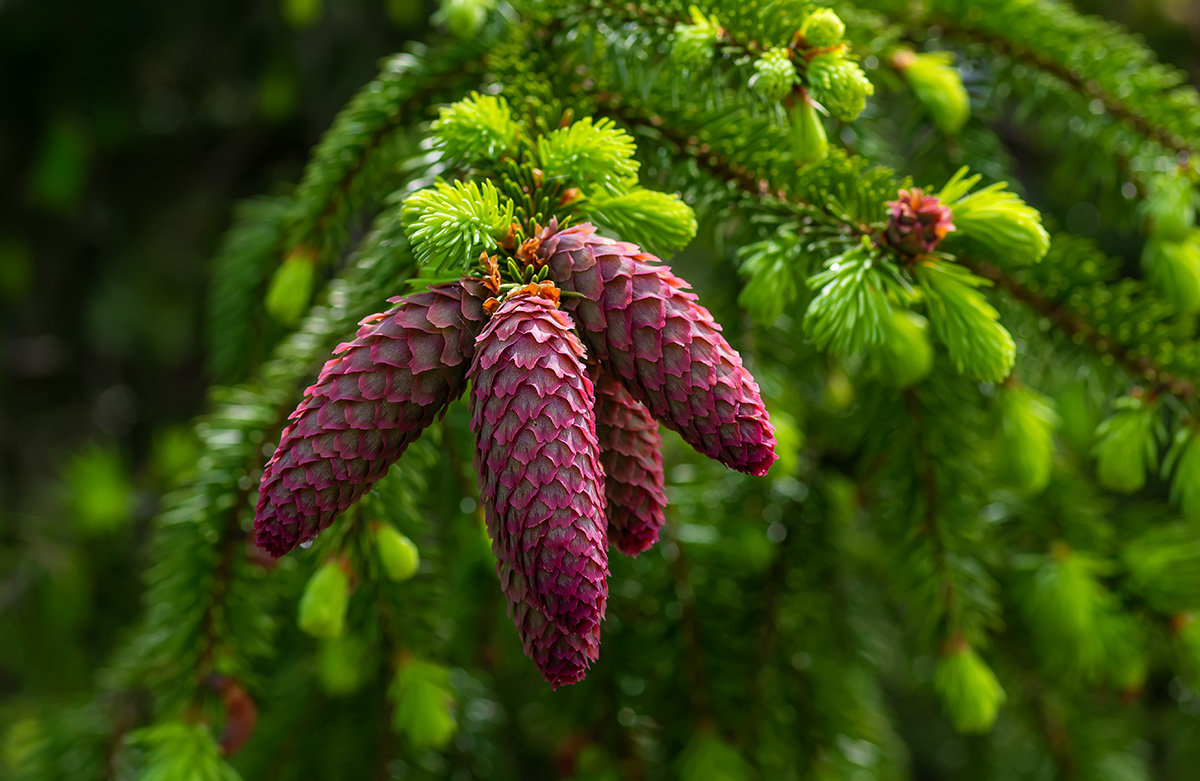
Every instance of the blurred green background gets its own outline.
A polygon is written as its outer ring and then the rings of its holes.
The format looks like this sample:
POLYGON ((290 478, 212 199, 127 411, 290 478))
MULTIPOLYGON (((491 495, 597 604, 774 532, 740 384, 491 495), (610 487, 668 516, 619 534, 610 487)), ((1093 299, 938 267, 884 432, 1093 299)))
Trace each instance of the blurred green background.
MULTIPOLYGON (((341 105, 376 72, 377 59, 425 36, 435 3, 416 0, 216 0, 167 3, 143 0, 0 0, 0 362, 0 710, 26 698, 64 698, 88 689, 95 670, 137 612, 148 523, 170 481, 196 466, 186 422, 201 410, 207 386, 202 333, 209 260, 239 198, 277 191, 298 179, 308 152, 341 105)), ((1168 61, 1184 68, 1200 83, 1200 4, 1192 0, 1079 0, 1076 5, 1133 27, 1168 61)))
POLYGON ((18 697, 64 694, 86 688, 98 663, 137 611, 146 528, 170 479, 192 466, 194 451, 185 423, 202 409, 206 391, 202 326, 211 258, 239 198, 277 191, 298 179, 309 151, 345 100, 376 74, 378 59, 425 35, 434 5, 416 0, 214 0, 168 3, 153 0, 0 0, 0 362, 0 653, 0 704, 18 697))

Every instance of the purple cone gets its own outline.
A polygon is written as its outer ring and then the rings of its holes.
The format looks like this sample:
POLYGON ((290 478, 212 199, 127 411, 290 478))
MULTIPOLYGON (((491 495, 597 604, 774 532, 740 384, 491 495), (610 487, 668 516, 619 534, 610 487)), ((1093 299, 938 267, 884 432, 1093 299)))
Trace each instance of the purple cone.
POLYGON ((622 553, 633 556, 645 551, 657 541, 663 523, 666 501, 661 447, 662 443, 657 424, 643 405, 633 399, 624 386, 601 369, 595 368, 591 374, 595 379, 596 402, 595 410, 601 462, 605 475, 605 492, 607 503, 608 534, 611 541, 622 553))
POLYGON ((583 296, 563 296, 563 306, 574 314, 592 357, 623 384, 658 420, 674 430, 700 452, 732 468, 755 475, 764 475, 776 458, 774 433, 754 379, 745 369, 738 354, 721 335, 720 328, 684 282, 656 259, 633 245, 596 236, 594 226, 585 223, 560 231, 547 229, 540 248, 550 268, 550 275, 563 289, 583 296))
POLYGON ((277 558, 326 529, 335 517, 359 499, 463 390, 476 338, 484 323, 483 303, 489 294, 480 280, 468 279, 437 286, 409 297, 390 299, 397 307, 364 319, 353 341, 339 345, 296 410, 263 474, 255 520, 256 543, 277 558))
POLYGON ((472 367, 471 424, 478 440, 475 461, 501 585, 525 651, 553 688, 581 680, 599 652, 600 627, 607 598, 607 542, 602 472, 593 410, 594 390, 581 362, 585 350, 572 330, 571 319, 548 298, 522 290, 502 303, 478 339, 472 367))

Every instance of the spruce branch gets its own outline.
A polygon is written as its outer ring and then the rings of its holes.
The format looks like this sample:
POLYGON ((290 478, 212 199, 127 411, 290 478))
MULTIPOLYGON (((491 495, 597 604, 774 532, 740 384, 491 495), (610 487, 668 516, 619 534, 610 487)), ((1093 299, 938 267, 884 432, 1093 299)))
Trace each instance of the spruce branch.
POLYGON ((408 119, 414 107, 425 105, 435 96, 474 72, 488 49, 491 35, 481 35, 469 41, 430 50, 419 47, 386 60, 379 77, 358 93, 338 115, 316 148, 293 197, 294 206, 286 239, 287 246, 310 246, 318 249, 326 259, 335 257, 344 240, 345 223, 352 211, 365 202, 381 198, 387 192, 371 192, 373 180, 386 173, 392 156, 386 153, 395 133, 408 119))
POLYGON ((960 132, 970 116, 970 98, 958 70, 953 66, 954 57, 952 53, 942 51, 919 53, 906 49, 900 49, 888 55, 886 62, 903 77, 914 94, 925 107, 935 125, 948 136, 955 136, 960 132))
POLYGON ((999 322, 999 315, 978 288, 989 285, 988 281, 971 273, 961 265, 929 259, 916 264, 914 273, 924 294, 931 325, 959 371, 982 381, 998 382, 1007 377, 1015 361, 1016 349, 1011 335, 999 322))
POLYGON ((1001 390, 999 400, 1004 471, 1007 479, 1023 494, 1032 496, 1041 492, 1049 483, 1053 466, 1054 446, 1054 432, 1060 421, 1053 401, 1011 377, 1001 390))
MULTIPOLYGON (((945 36, 981 46, 1053 76, 1067 86, 1091 99, 1099 101, 1107 113, 1129 125, 1146 138, 1178 154, 1194 157, 1200 148, 1165 123, 1156 121, 1134 104, 1122 100, 1101 79, 1093 77, 1044 51, 1027 46, 996 30, 966 26, 958 19, 943 15, 935 15, 927 19, 925 23, 940 28, 945 36)), ((1091 44, 1094 38, 1077 33, 1065 35, 1063 40, 1091 44)))
POLYGON ((1114 492, 1131 493, 1143 488, 1148 473, 1157 472, 1159 447, 1166 434, 1160 415, 1156 397, 1135 389, 1131 393, 1116 400, 1111 414, 1097 426, 1092 454, 1096 460, 1097 481, 1105 488, 1114 492))
MULTIPOLYGON (((388 191, 411 181, 436 175, 445 163, 394 139, 387 141, 387 154, 377 153, 376 146, 397 133, 408 106, 423 103, 446 86, 431 82, 426 90, 415 89, 406 103, 399 91, 417 87, 427 60, 441 62, 438 56, 418 57, 402 54, 391 59, 378 79, 358 94, 338 117, 313 156, 302 183, 291 196, 248 200, 235 208, 235 219, 214 260, 214 291, 210 294, 208 322, 211 370, 219 383, 239 382, 252 370, 266 348, 280 335, 260 313, 265 293, 267 307, 291 328, 307 308, 320 265, 333 256, 346 240, 341 228, 332 231, 334 213, 344 216, 350 200, 365 207, 364 199, 383 202, 388 191), (335 169, 344 175, 339 185, 318 184, 335 169), (304 210, 321 208, 325 217, 305 223, 304 210), (378 139, 362 142, 362 132, 376 132, 378 139), (387 171, 384 181, 367 171, 387 171), (305 224, 309 233, 296 237, 305 224), (406 74, 414 76, 409 82, 400 78, 406 74), (377 124, 388 116, 391 123, 377 124)), ((451 57, 447 69, 460 61, 451 57)))
MULTIPOLYGON (((564 776, 662 774, 674 749, 687 746, 674 768, 697 780, 725 768, 733 774, 899 777, 912 770, 894 723, 924 706, 883 697, 913 680, 902 638, 938 657, 933 686, 961 731, 986 730, 1010 687, 1013 705, 992 746, 1016 747, 997 772, 1034 765, 1088 778, 1134 754, 1105 747, 1108 697, 1032 670, 1022 637, 1057 628, 1055 610, 1033 611, 1025 635, 1004 629, 991 574, 1033 559, 1044 568, 1046 534, 1090 540, 1097 567, 1080 557, 1088 613, 1119 612, 1131 637, 1152 625, 1157 646, 1191 644, 1187 661, 1200 664, 1200 632, 1181 634, 1197 602, 1195 524, 1165 523, 1148 492, 1129 502, 1100 492, 1088 467, 1058 456, 1050 396, 1060 403, 1063 438, 1079 451, 1096 426, 1091 389, 1059 393, 1079 367, 1104 391, 1131 377, 1166 403, 1130 436, 1101 425, 1109 473, 1128 472, 1121 456, 1138 447, 1137 487, 1157 457, 1160 420, 1180 431, 1164 466, 1187 516, 1197 514, 1199 350, 1181 297, 1169 305, 1090 244, 1059 233, 1045 263, 1022 265, 1047 251, 1039 215, 998 185, 957 200, 961 225, 945 245, 900 242, 883 205, 913 184, 869 160, 903 160, 913 122, 930 131, 918 105, 877 112, 840 135, 846 146, 809 160, 785 129, 795 93, 782 66, 747 89, 747 77, 764 51, 807 76, 795 53, 840 46, 844 30, 803 2, 711 0, 689 18, 686 0, 514 0, 499 12, 510 32, 486 57, 486 85, 444 72, 440 85, 503 92, 522 122, 497 99, 473 96, 442 116, 440 150, 421 156, 429 167, 481 164, 491 183, 434 185, 402 206, 398 192, 303 325, 255 372, 243 345, 230 346, 230 380, 251 379, 212 397, 213 412, 197 428, 205 447, 199 477, 171 498, 155 525, 146 617, 103 687, 116 696, 92 706, 76 747, 35 718, 39 753, 71 749, 54 767, 120 761, 124 733, 150 715, 105 720, 150 686, 154 724, 193 723, 214 712, 208 672, 227 672, 274 710, 238 762, 250 778, 293 770, 272 765, 281 756, 355 755, 357 775, 410 769, 470 775, 511 751, 519 772, 557 760, 564 776), (359 643, 381 647, 384 672, 355 702, 315 696, 309 640, 268 620, 300 582, 303 552, 267 575, 243 547, 251 486, 292 398, 337 338, 420 268, 413 256, 459 269, 499 241, 515 220, 528 229, 543 214, 583 214, 620 238, 662 250, 684 245, 697 230, 694 206, 714 244, 684 258, 728 283, 733 249, 739 249, 743 309, 772 327, 738 334, 774 407, 781 461, 764 490, 684 464, 670 470, 676 518, 658 558, 614 559, 609 659, 631 659, 672 630, 682 664, 654 654, 636 666, 604 664, 586 696, 538 694, 508 668, 495 589, 475 591, 493 560, 472 510, 476 487, 457 448, 465 434, 460 410, 426 433, 338 533, 319 540, 352 562, 358 590, 343 615, 359 643), (1002 421, 1029 493, 1054 485, 1036 501, 995 482, 1002 457, 989 447, 1002 421), (423 562, 399 588, 384 577, 415 565, 387 563, 380 527, 418 542, 423 562), (1008 373, 1015 347, 993 304, 1018 326, 1027 379, 1048 394, 1019 397, 1018 383, 979 387, 1008 373), (419 749, 446 739, 451 688, 462 701, 462 740, 441 756, 419 749), (814 341, 855 358, 830 361, 798 337, 805 310, 814 341), (637 174, 682 191, 678 198, 639 189, 637 174), (631 140, 611 119, 647 143, 639 172, 631 140), (932 349, 929 333, 939 333, 951 358, 932 349), (690 702, 697 722, 669 717, 690 702), (542 730, 547 703, 558 722, 542 730), (999 678, 983 660, 997 654, 999 678), (765 105, 757 88, 783 100, 765 105), (449 671, 442 657, 472 669, 449 671)), ((272 263, 284 255, 331 264, 349 243, 354 214, 377 207, 418 158, 398 166, 410 120, 367 115, 303 206, 291 197, 273 200, 221 262, 236 296, 221 317, 249 337, 260 323, 233 310, 258 303, 272 263), (394 123, 371 142, 379 117, 394 123)), ((1045 88, 1022 107, 1067 100, 1043 127, 1066 115, 1081 122, 1085 155, 1138 140, 1144 151, 1096 168, 1098 176, 1140 175, 1173 157, 1154 132, 1176 133, 1187 117, 1185 89, 1161 113, 1147 102, 1165 73, 1114 87, 1108 62, 1075 62, 1079 42, 1049 45, 962 15, 966 33, 946 36, 979 52, 975 25, 1021 44, 1082 80, 1075 86, 1001 48, 1000 84, 1045 88), (1124 118, 1086 88, 1090 80, 1134 114, 1124 118)), ((945 157, 961 156, 993 178, 1008 160, 996 135, 978 121, 955 136, 945 157)), ((850 37, 885 59, 899 29, 845 4, 850 37)), ((437 88, 422 77, 386 86, 405 113, 437 88)), ((970 0, 882 0, 872 8, 928 8, 955 19, 970 0)), ((195 725, 158 764, 165 768, 198 746, 211 758, 213 738, 195 725)), ((927 151, 898 165, 940 182, 954 166, 927 151)), ((1195 216, 1177 205, 1148 221, 1181 241, 1195 216)), ((981 8, 1045 14, 1051 2, 988 0, 981 8)), ((542 277, 516 263, 504 292, 542 277)), ((1147 265, 1171 295, 1180 270, 1147 265)), ((558 301, 565 311, 597 299, 575 289, 558 301)), ((1113 668, 1133 681, 1143 670, 1124 655, 1113 668)), ((925 742, 913 742, 914 766, 924 767, 925 742)), ((713 309, 733 308, 731 290, 713 309)), ((1094 614, 1072 631, 1099 626, 1094 614)))
MULTIPOLYGON (((220 609, 226 603, 231 587, 236 559, 246 546, 247 540, 238 511, 244 512, 250 501, 250 486, 239 486, 231 504, 230 510, 224 513, 218 528, 217 562, 212 575, 212 584, 208 592, 201 622, 202 642, 194 673, 198 678, 193 692, 198 696, 201 688, 200 683, 214 668, 214 658, 222 641, 220 609)), ((245 466, 251 473, 258 465, 252 462, 245 466)), ((280 410, 280 414, 286 414, 285 410, 280 410)))
POLYGON ((826 349, 843 356, 851 356, 882 342, 885 337, 885 322, 892 314, 891 299, 906 295, 906 287, 899 274, 899 270, 868 243, 828 261, 826 267, 808 280, 809 287, 816 291, 807 309, 804 320, 805 329, 818 348, 826 349))
POLYGON ((129 742, 136 746, 144 747, 146 752, 145 762, 139 777, 148 781, 177 781, 182 778, 191 781, 241 781, 241 776, 222 758, 219 747, 205 724, 179 721, 166 721, 131 733, 129 742))
POLYGON ((809 258, 802 247, 800 236, 787 225, 777 228, 771 238, 740 247, 738 251, 739 263, 739 275, 744 281, 737 301, 760 325, 770 325, 799 299, 804 277, 808 274, 809 258))
POLYGON ((611 196, 603 195, 588 197, 576 207, 591 220, 611 230, 624 240, 629 241, 660 257, 683 248, 695 237, 697 228, 696 218, 691 208, 676 195, 637 188, 621 195, 611 196))
POLYGON ((636 149, 633 139, 609 120, 594 121, 588 116, 563 128, 559 128, 538 139, 537 151, 542 170, 548 179, 560 178, 586 188, 594 187, 611 195, 622 194, 636 185, 639 165, 634 156, 636 149))
POLYGON ((772 201, 781 202, 802 213, 806 217, 852 238, 870 235, 870 228, 839 213, 828 203, 821 204, 797 198, 753 169, 739 163, 724 155, 712 146, 668 123, 662 114, 631 106, 623 101, 621 95, 601 90, 594 97, 601 110, 629 126, 642 129, 668 142, 680 153, 694 160, 712 176, 732 184, 744 193, 768 204, 772 201))
POLYGON ((670 571, 681 607, 682 637, 690 686, 691 703, 696 722, 702 724, 712 720, 712 698, 705 669, 701 631, 695 597, 695 588, 692 581, 684 543, 671 533, 674 527, 668 526, 664 528, 664 537, 671 535, 670 541, 673 545, 670 563, 670 571))
POLYGON ((234 208, 234 223, 227 233, 213 261, 214 290, 208 299, 208 363, 216 382, 227 383, 241 379, 249 369, 255 322, 254 314, 262 299, 262 289, 277 261, 291 203, 288 198, 262 198, 245 201, 234 208))
POLYGON ((1067 306, 1032 289, 987 260, 966 256, 958 259, 975 274, 994 283, 997 289, 1007 293, 1017 302, 1051 321, 1073 340, 1082 342, 1100 356, 1108 356, 1132 376, 1140 379, 1152 387, 1159 387, 1182 400, 1191 400, 1197 396, 1197 384, 1195 380, 1175 374, 1158 365, 1147 357, 1136 353, 1132 347, 1100 333, 1099 329, 1080 313, 1073 311, 1067 306))
POLYGON ((920 521, 919 531, 928 542, 935 572, 938 580, 938 594, 942 605, 939 632, 942 638, 949 638, 962 632, 961 607, 956 584, 947 560, 947 548, 944 536, 945 531, 940 522, 940 494, 934 462, 922 433, 925 416, 925 411, 917 391, 910 389, 904 392, 904 404, 912 422, 915 464, 921 492, 920 521))
POLYGON ((918 640, 928 649, 936 648, 939 654, 939 672, 935 686, 950 714, 962 731, 977 731, 988 727, 1005 695, 977 652, 988 640, 989 630, 997 626, 999 606, 993 596, 994 582, 988 569, 986 531, 977 521, 987 488, 966 460, 979 449, 978 430, 979 399, 974 384, 942 368, 921 384, 897 394, 893 388, 875 387, 867 401, 872 419, 884 422, 883 427, 870 430, 858 472, 870 492, 866 494, 873 525, 878 525, 884 547, 895 550, 897 540, 905 540, 890 571, 908 581, 908 588, 898 590, 890 583, 887 590, 902 594, 897 605, 909 623, 919 628, 918 640))
POLYGON ((245 476, 258 474, 263 460, 260 443, 272 432, 280 429, 292 405, 291 395, 345 331, 376 307, 380 291, 393 288, 415 267, 399 230, 398 206, 383 215, 342 276, 330 285, 327 302, 314 307, 298 331, 276 346, 273 356, 245 385, 216 393, 213 413, 198 422, 197 430, 208 451, 195 482, 167 498, 165 509, 156 522, 152 544, 156 559, 147 576, 146 615, 127 646, 114 655, 111 670, 105 674, 105 689, 121 691, 148 684, 156 686, 158 712, 174 712, 203 697, 203 679, 216 670, 242 677, 249 659, 272 654, 274 590, 264 587, 263 569, 247 557, 248 540, 243 523, 253 514, 249 494, 254 485, 245 476))
POLYGON ((1052 157, 1055 189, 1065 199, 1088 201, 1099 206, 1110 224, 1124 230, 1136 227, 1129 199, 1146 195, 1151 179, 1168 164, 1195 165, 1196 132, 1200 127, 1200 99, 1184 73, 1159 63, 1144 43, 1112 24, 1079 14, 1064 3, 993 0, 980 15, 978 5, 956 0, 937 0, 918 11, 914 5, 884 0, 881 10, 890 21, 906 26, 905 42, 912 46, 928 40, 927 25, 936 30, 942 45, 954 44, 971 57, 991 62, 995 88, 990 93, 993 110, 1016 121, 997 128, 1006 141, 1022 145, 1032 142, 1052 157), (1096 165, 1096 159, 1115 161, 1115 165, 1096 165))
POLYGON ((956 232, 948 238, 951 247, 958 236, 964 237, 968 243, 980 246, 992 257, 1007 264, 1017 266, 1040 262, 1050 247, 1050 238, 1042 223, 1041 215, 1037 210, 1025 203, 1001 181, 978 190, 971 191, 982 177, 978 174, 969 176, 964 166, 950 178, 937 197, 951 209, 956 232))
POLYGON ((1061 690, 1055 688, 1056 680, 1049 680, 1043 672, 1035 668, 1029 657, 1028 640, 1023 637, 1014 637, 1012 633, 997 633, 995 645, 1009 663, 1007 671, 1017 684, 1022 696, 1013 700, 1009 706, 1015 711, 1024 712, 1029 722, 1042 740, 1058 774, 1056 778, 1075 779, 1080 777, 1075 745, 1065 722, 1067 717, 1063 712, 1065 704, 1061 690))
POLYGON ((1172 444, 1164 461, 1163 476, 1172 475, 1170 494, 1171 500, 1178 505, 1184 517, 1190 520, 1200 519, 1200 446, 1196 446, 1200 439, 1194 421, 1184 420, 1176 432, 1172 444))
POLYGON ((448 157, 470 163, 498 159, 500 155, 512 149, 517 141, 519 130, 505 98, 473 92, 467 97, 441 109, 431 128, 438 142, 448 157))
MULTIPOLYGON (((859 224, 836 213, 829 205, 804 200, 709 145, 669 124, 663 114, 621 102, 614 93, 601 92, 595 95, 601 109, 620 119, 626 125, 643 129, 670 143, 681 153, 692 159, 711 176, 729 183, 751 197, 776 199, 796 209, 803 217, 802 231, 817 226, 842 232, 852 238, 872 235, 870 226, 859 224)), ((1136 347, 1101 333, 1100 327, 1066 304, 1041 294, 989 260, 967 254, 956 259, 978 276, 988 280, 1023 306, 1048 319, 1071 339, 1080 341, 1101 357, 1109 357, 1133 376, 1153 387, 1160 387, 1184 401, 1196 398, 1198 385, 1195 379, 1179 374, 1136 352, 1136 347)))
MULTIPOLYGON (((781 599, 788 573, 789 554, 793 548, 793 542, 798 535, 796 530, 788 529, 772 560, 761 595, 761 622, 758 628, 755 668, 757 672, 751 684, 751 708, 746 721, 747 738, 752 744, 758 741, 765 707, 768 674, 772 671, 769 662, 774 652, 779 632, 779 615, 781 599)), ((804 512, 804 507, 788 508, 798 517, 804 512)), ((792 517, 790 512, 784 514, 784 518, 792 517)))

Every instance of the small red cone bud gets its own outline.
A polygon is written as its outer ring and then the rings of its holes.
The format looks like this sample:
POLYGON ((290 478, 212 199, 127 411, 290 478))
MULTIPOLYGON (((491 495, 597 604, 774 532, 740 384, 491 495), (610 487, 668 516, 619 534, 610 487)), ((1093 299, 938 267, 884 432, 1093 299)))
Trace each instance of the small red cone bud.
POLYGON ((257 721, 258 715, 255 703, 239 682, 229 676, 221 674, 211 674, 204 679, 204 684, 220 696, 225 714, 225 725, 218 742, 221 749, 222 756, 229 757, 239 752, 252 735, 257 721))
POLYGON ((901 189, 897 200, 887 202, 890 212, 885 237, 888 244, 903 254, 913 257, 932 252, 948 233, 955 230, 951 209, 941 203, 937 197, 924 195, 918 187, 910 191, 901 189))

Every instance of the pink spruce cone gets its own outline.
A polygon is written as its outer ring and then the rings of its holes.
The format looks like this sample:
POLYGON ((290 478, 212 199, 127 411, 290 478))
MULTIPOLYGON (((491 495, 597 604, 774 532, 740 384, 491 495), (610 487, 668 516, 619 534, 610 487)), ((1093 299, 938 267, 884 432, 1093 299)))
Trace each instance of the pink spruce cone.
POLYGON ((721 335, 721 329, 684 282, 656 259, 633 245, 596 236, 594 226, 585 223, 556 232, 555 225, 545 231, 540 249, 550 268, 550 276, 565 290, 583 295, 563 297, 563 305, 575 315, 590 353, 658 420, 673 429, 700 452, 732 468, 755 475, 764 475, 776 458, 774 433, 755 381, 745 369, 738 354, 721 335))
POLYGON ((594 368, 596 400, 595 410, 601 462, 605 475, 605 492, 607 503, 608 534, 611 542, 624 554, 634 556, 646 550, 656 542, 663 524, 666 501, 661 447, 662 443, 657 424, 643 405, 634 399, 620 382, 598 368, 594 368))
POLYGON ((573 332, 570 318, 551 300, 527 288, 502 303, 478 339, 472 364, 471 425, 477 437, 476 465, 501 585, 525 651, 553 688, 582 680, 590 663, 598 658, 600 629, 606 605, 608 569, 603 484, 593 407, 595 399, 592 385, 581 362, 585 350, 573 332))
POLYGON ((480 280, 465 279, 402 298, 389 299, 398 306, 363 320, 353 341, 339 345, 295 411, 262 478, 255 520, 256 544, 276 558, 315 537, 340 513, 356 502, 465 388, 466 371, 474 351, 475 339, 485 320, 483 303, 489 294, 480 280))

